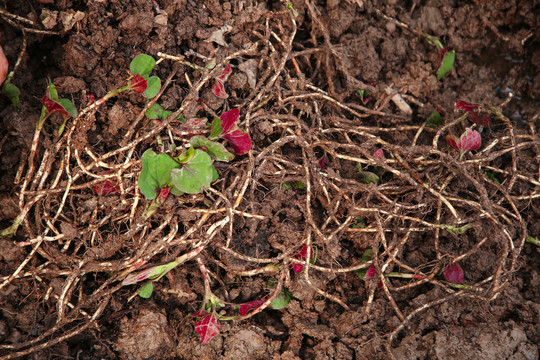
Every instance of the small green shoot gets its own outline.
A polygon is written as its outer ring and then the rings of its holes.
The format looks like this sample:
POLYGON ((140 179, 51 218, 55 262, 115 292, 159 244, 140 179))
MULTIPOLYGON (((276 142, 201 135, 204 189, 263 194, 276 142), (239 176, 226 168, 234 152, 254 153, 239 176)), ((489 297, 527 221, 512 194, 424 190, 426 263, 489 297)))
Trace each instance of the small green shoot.
POLYGON ((13 85, 9 80, 6 80, 2 86, 0 92, 3 96, 4 95, 9 98, 15 108, 16 109, 17 109, 19 102, 20 91, 17 86, 13 85))
POLYGON ((437 80, 441 80, 444 75, 450 71, 451 71, 454 65, 455 59, 455 50, 449 51, 448 52, 448 47, 447 47, 441 50, 441 62, 437 71, 437 80))
POLYGON ((146 117, 150 119, 154 119, 165 120, 168 116, 172 114, 172 112, 170 111, 164 110, 159 104, 155 103, 145 112, 146 117))
POLYGON ((526 242, 529 243, 530 243, 536 246, 540 246, 540 239, 537 237, 529 236, 526 238, 526 242))
POLYGON ((441 224, 436 226, 438 228, 443 229, 454 235, 461 235, 465 233, 468 229, 472 228, 472 225, 468 224, 464 225, 465 226, 457 227, 452 225, 442 224, 441 224))
POLYGON ((432 112, 428 117, 425 122, 426 126, 429 128, 435 129, 438 128, 444 124, 444 120, 442 116, 441 115, 441 110, 438 108, 432 112))

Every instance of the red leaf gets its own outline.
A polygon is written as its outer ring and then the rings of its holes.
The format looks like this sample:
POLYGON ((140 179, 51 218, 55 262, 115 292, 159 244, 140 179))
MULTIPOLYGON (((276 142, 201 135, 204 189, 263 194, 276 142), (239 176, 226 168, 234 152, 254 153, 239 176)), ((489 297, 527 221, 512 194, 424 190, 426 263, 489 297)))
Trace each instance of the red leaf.
POLYGON ((475 104, 466 102, 461 100, 460 100, 455 104, 455 108, 458 110, 462 110, 466 112, 472 112, 479 108, 480 106, 479 104, 475 104))
POLYGON ((195 328, 196 332, 200 335, 201 339, 200 345, 204 344, 214 337, 220 333, 221 324, 217 318, 216 314, 211 313, 205 316, 200 320, 195 323, 195 328))
POLYGON ((130 89, 140 94, 141 94, 146 90, 147 86, 147 80, 143 78, 140 74, 138 74, 131 80, 130 85, 130 89))
POLYGON ((165 201, 168 196, 170 192, 171 188, 164 188, 160 189, 160 192, 158 196, 160 201, 163 202, 165 201))
POLYGON ((454 135, 447 135, 446 137, 446 141, 449 145, 458 150, 460 150, 459 141, 454 135))
POLYGON ((229 141, 234 150, 237 155, 241 155, 245 154, 250 151, 251 147, 251 140, 250 135, 239 129, 238 130, 237 124, 239 117, 239 109, 235 108, 228 111, 222 114, 220 118, 222 130, 221 137, 229 141))
POLYGON ((55 101, 51 99, 45 95, 40 101, 46 108, 49 113, 59 112, 60 113, 65 116, 71 117, 71 116, 65 109, 62 105, 55 101))
POLYGON ((293 264, 293 271, 298 274, 302 272, 303 270, 303 265, 298 263, 294 263, 296 264, 293 264))
POLYGON ((460 151, 475 150, 479 149, 481 145, 481 136, 479 132, 475 130, 470 130, 472 129, 468 128, 467 129, 461 136, 459 145, 460 151))
POLYGON ((319 165, 323 171, 324 170, 325 170, 329 164, 329 161, 327 157, 325 156, 324 156, 319 159, 318 160, 319 165))
MULTIPOLYGON (((296 259, 302 260, 306 260, 307 254, 307 247, 305 244, 298 253, 294 255, 296 259)), ((293 266, 293 271, 296 273, 301 273, 303 270, 303 265, 301 264, 295 263, 293 266)), ((315 256, 315 252, 312 247, 310 254, 310 261, 313 260, 314 256, 315 256)))
POLYGON ((91 93, 87 95, 87 97, 89 101, 89 105, 92 105, 95 101, 95 95, 91 93))
MULTIPOLYGON (((306 260, 307 252, 307 246, 305 245, 304 244, 300 251, 296 255, 295 253, 295 258, 302 260, 306 260)), ((311 251, 311 257, 313 257, 313 251, 311 251)))
POLYGON ((239 312, 241 316, 245 316, 250 310, 258 308, 267 300, 263 298, 264 299, 255 300, 247 303, 241 304, 239 306, 239 312))
POLYGON ((227 140, 233 148, 237 155, 242 155, 248 153, 250 150, 252 145, 250 136, 246 133, 241 130, 236 130, 231 133, 224 135, 223 138, 227 140))
POLYGON ((110 180, 106 180, 94 186, 93 189, 94 194, 102 196, 110 194, 114 194, 119 193, 120 189, 119 185, 113 184, 110 180))
POLYGON ((474 112, 469 114, 469 120, 479 125, 488 125, 491 121, 490 117, 487 114, 474 112))
POLYGON ((228 111, 222 114, 220 118, 221 122, 222 129, 222 134, 227 134, 231 132, 236 129, 236 125, 238 121, 239 117, 239 109, 235 108, 228 111))
POLYGON ((225 83, 232 72, 231 65, 228 63, 226 66, 226 67, 220 76, 216 78, 222 83, 225 83))
POLYGON ((364 275, 364 280, 370 279, 374 277, 376 273, 376 269, 374 265, 371 265, 366 272, 365 277, 364 275))
POLYGON ((445 277, 448 281, 456 284, 460 284, 462 283, 464 278, 464 274, 462 268, 456 263, 452 263, 451 265, 446 268, 444 273, 445 277))
POLYGON ((208 316, 208 312, 205 311, 201 309, 195 312, 191 313, 192 316, 198 319, 205 317, 207 314, 208 316))
POLYGON ((384 151, 381 149, 379 149, 374 152, 373 157, 376 159, 383 159, 385 158, 384 151))
POLYGON ((440 62, 442 63, 443 60, 445 55, 449 50, 449 47, 448 46, 440 50, 440 62))
POLYGON ((212 93, 217 97, 222 99, 226 99, 228 98, 228 94, 226 92, 224 88, 224 84, 218 79, 216 79, 215 83, 212 87, 212 93))
POLYGON ((469 120, 479 125, 488 125, 491 121, 490 117, 486 113, 481 111, 481 107, 480 104, 476 104, 470 103, 460 100, 455 104, 456 109, 464 111, 469 113, 469 120))

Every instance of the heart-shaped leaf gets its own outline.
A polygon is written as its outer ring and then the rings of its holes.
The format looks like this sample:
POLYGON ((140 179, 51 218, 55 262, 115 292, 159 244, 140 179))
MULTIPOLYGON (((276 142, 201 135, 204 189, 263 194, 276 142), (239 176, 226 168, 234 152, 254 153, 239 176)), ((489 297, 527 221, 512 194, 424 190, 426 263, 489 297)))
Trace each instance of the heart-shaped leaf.
POLYGON ((152 281, 150 281, 145 284, 139 289, 138 295, 143 298, 150 298, 150 297, 153 292, 153 285, 152 281))
POLYGON ((201 339, 200 345, 204 344, 214 337, 220 333, 221 325, 218 319, 216 314, 212 313, 210 314, 208 313, 201 319, 195 323, 195 328, 196 332, 200 335, 201 339))
POLYGON ((212 87, 212 93, 217 97, 223 99, 227 99, 228 97, 228 95, 225 90, 223 82, 222 82, 217 79, 216 79, 214 84, 212 87))
POLYGON ((203 190, 210 187, 211 182, 213 181, 215 168, 212 163, 212 160, 208 154, 202 150, 196 149, 192 158, 180 168, 176 168, 171 171, 170 175, 173 186, 184 193, 193 194, 199 193, 203 190))
POLYGON ((131 61, 130 66, 130 71, 135 75, 139 75, 144 76, 149 74, 155 68, 156 62, 152 57, 146 54, 140 54, 131 61))
POLYGON ((222 114, 220 118, 221 122, 222 131, 222 135, 225 135, 230 133, 237 129, 237 123, 239 119, 239 109, 235 108, 234 108, 222 114))
POLYGON ((144 96, 149 99, 155 97, 160 90, 161 84, 159 77, 155 76, 151 76, 147 81, 147 87, 144 91, 144 96))
POLYGON ((233 159, 235 156, 226 150, 223 144, 216 142, 214 142, 205 137, 201 136, 195 136, 190 139, 190 142, 194 148, 199 148, 204 147, 209 155, 213 158, 219 161, 227 162, 233 159))
POLYGON ((442 60, 438 70, 437 71, 437 80, 441 80, 444 75, 451 70, 452 70, 455 60, 455 50, 449 51, 448 52, 448 48, 446 48, 441 50, 442 60))
POLYGON ((65 116, 70 117, 72 116, 77 117, 77 112, 73 104, 69 100, 65 99, 61 99, 62 103, 55 101, 45 95, 40 101, 44 106, 49 113, 58 112, 65 116), (69 110, 64 107, 64 104, 68 106, 69 110))
POLYGON ((76 107, 74 105, 70 100, 66 99, 58 99, 58 103, 63 107, 68 114, 70 116, 76 118, 78 114, 77 111, 76 107))
POLYGON ((223 136, 223 138, 227 140, 233 148, 237 155, 242 155, 248 153, 251 149, 252 144, 250 136, 245 132, 239 129, 223 136))
POLYGON ((467 128, 465 132, 461 135, 459 147, 462 152, 466 151, 475 150, 479 149, 481 145, 481 136, 479 132, 478 131, 467 128))
POLYGON ((146 117, 150 119, 158 119, 163 120, 167 118, 172 112, 170 111, 164 110, 159 104, 155 103, 145 112, 146 117))
POLYGON ((285 308, 288 304, 293 298, 293 294, 286 288, 284 286, 282 290, 270 304, 270 308, 277 310, 285 308))
POLYGON ((469 103, 461 100, 460 100, 456 102, 455 107, 458 110, 462 110, 465 112, 472 112, 477 110, 480 106, 480 104, 469 103))
POLYGON ((231 66, 228 62, 224 70, 221 75, 217 77, 222 83, 225 83, 232 72, 231 66))
POLYGON ((460 149, 460 143, 459 139, 458 139, 453 135, 447 135, 446 138, 445 137, 447 143, 452 147, 458 150, 460 149))
POLYGON ((464 278, 464 274, 462 268, 457 263, 453 263, 445 269, 444 273, 445 277, 448 281, 456 284, 460 284, 462 283, 464 278))
POLYGON ((144 93, 146 91, 147 87, 147 80, 142 76, 138 74, 130 81, 129 88, 130 89, 140 94, 144 93))
POLYGON ((437 128, 443 124, 444 120, 441 115, 440 111, 436 110, 434 110, 425 121, 426 126, 430 128, 437 128))
POLYGON ((486 112, 482 111, 482 106, 479 104, 470 103, 460 100, 454 105, 457 110, 461 110, 467 113, 469 120, 479 125, 488 125, 491 121, 490 117, 486 112))
POLYGON ((168 155, 163 153, 158 155, 154 153, 150 148, 142 155, 142 170, 139 176, 139 188, 141 192, 146 198, 151 200, 156 198, 158 192, 161 188, 168 187, 171 180, 170 174, 172 169, 180 168, 178 167, 182 166, 168 155))
POLYGON ((244 303, 239 305, 239 312, 241 316, 245 316, 250 310, 255 309, 259 307, 264 303, 265 303, 266 299, 262 298, 263 299, 256 300, 250 301, 252 302, 244 303))

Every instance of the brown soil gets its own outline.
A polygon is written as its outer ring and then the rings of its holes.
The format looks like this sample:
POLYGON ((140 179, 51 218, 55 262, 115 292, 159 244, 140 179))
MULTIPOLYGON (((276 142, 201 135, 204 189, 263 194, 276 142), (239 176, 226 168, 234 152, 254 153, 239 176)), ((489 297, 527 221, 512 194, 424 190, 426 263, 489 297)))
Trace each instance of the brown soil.
MULTIPOLYGON (((1 43, 12 67, 21 59, 12 82, 21 89, 20 106, 16 111, 5 96, 0 98, 0 229, 8 228, 20 214, 26 214, 14 237, 0 238, 0 359, 356 359, 538 359, 540 339, 540 248, 524 241, 529 236, 540 237, 540 118, 540 10, 537 2, 525 1, 292 1, 294 12, 287 10, 285 2, 160 0, 103 1, 73 0, 49 1, 4 1, 0 7, 1 43), (143 151, 170 143, 171 118, 154 128, 143 118, 145 101, 141 94, 123 94, 97 107, 89 107, 88 94, 99 98, 128 81, 130 60, 142 52, 158 58, 158 52, 181 57, 184 63, 163 59, 154 71, 167 86, 157 101, 166 109, 190 116, 211 118, 229 108, 240 108, 242 124, 253 140, 252 152, 216 166, 220 176, 211 190, 198 195, 170 196, 149 221, 141 216, 147 202, 136 189, 143 151), (269 296, 268 280, 273 279, 293 292, 294 298, 284 310, 266 309, 238 321, 221 321, 221 333, 202 346, 191 314, 199 308, 205 291, 200 264, 209 269, 211 290, 226 302, 243 303, 269 296), (453 105, 459 100, 487 105, 492 122, 481 129, 482 147, 458 160, 459 154, 444 142, 445 135, 461 133, 470 120, 459 121, 453 105), (50 117, 41 133, 31 172, 27 162, 48 79, 53 81, 61 97, 71 99, 79 109, 79 118, 69 121, 63 136, 56 135, 62 119, 50 117), (139 266, 160 265, 201 245, 205 247, 196 260, 190 260, 154 283, 154 293, 147 299, 136 296, 138 286, 123 286, 114 280, 139 266), (420 34, 434 35, 456 52, 455 68, 438 82, 439 51, 420 34), (289 269, 300 247, 311 242, 318 248, 317 261, 300 275, 289 269), (364 281, 354 273, 366 248, 375 251, 376 278, 364 281), (217 99, 210 91, 214 79, 228 61, 234 70, 226 85, 228 100, 217 99), (466 288, 457 288, 444 279, 444 269, 455 260, 463 267, 466 288), (122 186, 119 194, 96 196, 91 189, 107 177, 122 186), (424 126, 425 119, 438 107, 445 117, 445 126, 435 130, 424 126), (379 172, 379 184, 365 184, 357 169, 360 163, 365 171, 379 172), (420 275, 418 280, 394 278, 380 282, 390 272, 420 275), (198 71, 185 63, 204 66, 209 58, 216 58, 215 70, 198 71), (455 234, 437 225, 472 226, 462 234, 455 234), (372 100, 364 104, 356 91, 367 90, 372 100), (270 263, 281 266, 277 275, 263 269, 270 263), (372 157, 377 148, 385 151, 383 161, 372 157), (317 161, 325 155, 329 163, 323 170, 317 161)), ((186 140, 174 135, 176 146, 186 140)))

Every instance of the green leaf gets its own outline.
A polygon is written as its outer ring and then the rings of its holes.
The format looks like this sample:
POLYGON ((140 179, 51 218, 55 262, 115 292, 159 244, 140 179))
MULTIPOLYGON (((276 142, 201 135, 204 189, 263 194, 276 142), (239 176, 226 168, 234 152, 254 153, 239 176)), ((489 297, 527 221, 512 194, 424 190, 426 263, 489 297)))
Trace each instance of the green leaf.
POLYGON ((437 47, 439 50, 444 48, 444 47, 439 38, 431 35, 427 35, 425 38, 428 43, 437 47))
POLYGON ((10 99, 15 108, 17 108, 19 103, 19 99, 20 91, 18 87, 9 82, 5 82, 2 87, 1 92, 4 95, 10 99))
POLYGON ((213 178, 214 178, 214 170, 212 160, 208 154, 202 150, 196 149, 194 152, 194 156, 184 166, 179 169, 173 169, 171 172, 171 180, 174 187, 188 194, 194 194, 202 192, 202 189, 209 188, 213 178))
POLYGON ((355 218, 354 222, 348 227, 353 228, 366 228, 366 223, 365 225, 364 219, 359 216, 355 216, 355 218))
POLYGON ((173 195, 178 196, 180 196, 184 194, 183 192, 178 189, 177 189, 174 187, 172 187, 170 191, 173 195))
POLYGON ((65 109, 68 114, 75 118, 77 117, 78 113, 76 108, 72 102, 70 100, 66 99, 59 99, 57 102, 65 109))
POLYGON ((292 189, 292 186, 291 182, 284 182, 281 187, 286 190, 288 190, 292 189))
POLYGON ((168 155, 163 153, 159 155, 155 154, 150 148, 142 155, 142 170, 139 176, 139 188, 141 192, 146 198, 151 200, 155 198, 160 189, 169 185, 170 181, 170 174, 172 169, 179 168, 181 165, 174 160, 168 155))
POLYGON ((143 298, 149 298, 152 294, 153 290, 153 286, 152 281, 149 281, 141 287, 138 293, 139 296, 143 298))
POLYGON ((360 173, 362 179, 365 184, 375 183, 375 184, 379 182, 379 177, 374 173, 366 171, 364 171, 360 173))
POLYGON ((195 153, 194 152, 195 149, 192 146, 185 151, 180 154, 176 159, 178 162, 183 164, 189 162, 193 157, 195 153))
POLYGON ((8 82, 4 84, 2 90, 2 94, 8 97, 8 98, 17 97, 20 95, 20 91, 17 86, 13 85, 13 84, 8 82))
POLYGON ((460 235, 465 233, 468 229, 472 228, 472 225, 468 224, 464 225, 465 226, 458 227, 451 225, 444 224, 440 224, 435 227, 440 228, 446 230, 452 234, 456 235, 460 235))
POLYGON ((48 89, 50 94, 50 98, 55 101, 58 101, 58 94, 54 85, 50 79, 49 82, 48 89))
POLYGON ((15 108, 16 109, 17 109, 19 102, 19 97, 17 96, 13 97, 10 98, 10 99, 12 103, 15 108))
POLYGON ((194 148, 199 148, 204 147, 209 155, 216 160, 221 161, 228 162, 234 158, 233 154, 226 150, 224 145, 218 142, 214 142, 203 136, 195 136, 190 139, 190 142, 194 148))
POLYGON ((270 304, 270 308, 277 310, 285 308, 288 304, 293 298, 293 294, 286 288, 284 286, 283 289, 270 304))
POLYGON ((305 184, 300 181, 295 181, 295 183, 299 189, 305 190, 306 188, 305 184))
POLYGON ((163 120, 167 118, 172 112, 170 111, 164 110, 159 104, 155 103, 145 112, 146 117, 150 119, 159 119, 163 120))
POLYGON ((151 76, 147 81, 147 87, 143 94, 146 98, 150 99, 156 96, 159 91, 160 91, 161 83, 160 79, 156 76, 151 76))
POLYGON ((427 127, 435 129, 443 125, 444 121, 440 114, 437 110, 434 110, 425 121, 427 127))
POLYGON ((362 263, 367 262, 373 259, 374 251, 372 249, 369 249, 365 250, 362 256, 362 263))
POLYGON ((497 175, 493 172, 486 172, 486 177, 494 182, 495 184, 500 185, 501 185, 500 181, 498 180, 497 175))
POLYGON ((144 77, 144 76, 149 74, 155 68, 156 62, 152 57, 146 54, 140 54, 131 61, 130 68, 131 72, 135 75, 139 74, 144 77))
POLYGON ((455 61, 455 50, 453 50, 445 53, 444 57, 438 70, 437 71, 437 80, 441 80, 444 75, 452 69, 455 61))
POLYGON ((212 140, 217 139, 219 138, 223 130, 222 126, 221 125, 221 120, 217 118, 213 120, 211 127, 211 132, 209 138, 210 139, 212 140))

